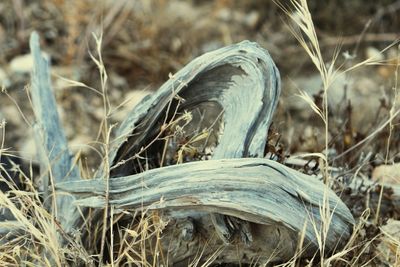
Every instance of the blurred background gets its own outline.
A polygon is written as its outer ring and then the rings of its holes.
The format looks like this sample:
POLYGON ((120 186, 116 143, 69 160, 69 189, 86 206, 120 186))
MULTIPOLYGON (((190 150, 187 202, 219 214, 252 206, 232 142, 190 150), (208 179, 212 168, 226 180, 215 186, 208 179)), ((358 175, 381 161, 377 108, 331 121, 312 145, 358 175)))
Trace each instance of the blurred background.
MULTIPOLYGON (((193 0, 189 1, 169 0, 89 0, 83 1, 61 0, 1 0, 0 5, 0 83, 2 90, 0 97, 0 118, 3 122, 1 134, 4 141, 3 147, 18 152, 25 159, 35 158, 34 142, 30 132, 33 116, 28 93, 32 60, 29 55, 29 36, 33 30, 40 34, 42 48, 51 60, 53 83, 60 113, 72 151, 80 153, 89 166, 94 166, 102 159, 90 148, 98 138, 100 123, 104 116, 102 98, 91 90, 77 86, 71 80, 85 84, 101 91, 100 79, 97 68, 89 54, 97 55, 93 34, 102 35, 102 56, 108 75, 107 88, 113 113, 110 118, 111 122, 120 122, 131 108, 145 95, 155 90, 174 73, 194 58, 206 52, 246 39, 255 41, 268 50, 280 70, 282 79, 282 95, 272 129, 277 135, 274 145, 284 156, 302 152, 321 152, 324 147, 324 135, 323 124, 307 103, 298 98, 299 89, 307 92, 317 105, 321 105, 322 93, 322 83, 318 73, 311 61, 290 31, 288 26, 296 27, 273 1, 193 0)), ((308 1, 325 61, 329 63, 335 50, 340 49, 337 65, 344 70, 369 57, 374 57, 388 64, 366 67, 341 75, 329 90, 330 120, 330 145, 334 155, 340 154, 376 130, 387 118, 394 101, 396 78, 396 64, 399 53, 398 44, 389 47, 400 38, 400 1, 386 0, 373 1, 351 0, 308 1)), ((378 162, 386 151, 389 129, 385 129, 366 145, 344 157, 337 164, 356 165, 362 153, 372 153, 378 162)), ((400 139, 398 117, 390 143, 390 160, 399 162, 400 139)))

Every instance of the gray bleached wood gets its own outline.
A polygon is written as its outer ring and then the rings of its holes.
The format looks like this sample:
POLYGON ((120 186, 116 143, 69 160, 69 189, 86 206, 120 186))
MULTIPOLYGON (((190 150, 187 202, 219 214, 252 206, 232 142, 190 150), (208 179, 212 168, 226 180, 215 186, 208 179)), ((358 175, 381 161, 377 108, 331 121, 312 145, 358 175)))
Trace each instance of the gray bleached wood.
POLYGON ((109 183, 109 204, 117 209, 138 209, 143 208, 162 211, 165 220, 170 222, 162 235, 164 254, 169 256, 170 264, 182 263, 194 257, 204 246, 204 240, 210 245, 203 255, 204 260, 220 247, 224 248, 217 258, 218 262, 252 262, 254 258, 275 261, 287 260, 294 256, 299 234, 307 222, 305 230, 307 251, 304 255, 311 255, 319 249, 315 238, 323 220, 320 211, 326 194, 329 204, 326 208, 333 214, 330 229, 326 237, 326 251, 332 251, 338 243, 343 244, 350 234, 354 221, 348 209, 333 192, 317 180, 294 171, 278 163, 262 159, 231 159, 249 157, 263 157, 269 127, 277 104, 280 91, 280 81, 279 72, 267 51, 247 40, 206 54, 194 60, 173 76, 155 93, 147 97, 131 111, 118 130, 109 155, 110 163, 110 180, 70 182, 57 185, 57 189, 86 197, 77 201, 80 206, 106 208, 106 183, 109 183), (209 118, 194 119, 186 125, 190 130, 206 128, 216 123, 220 124, 211 157, 218 160, 190 163, 175 166, 163 167, 160 156, 167 134, 166 125, 175 119, 175 114, 198 108, 204 113, 210 109, 210 102, 221 111, 208 114, 209 118), (184 224, 184 231, 177 231, 184 224), (237 246, 242 248, 239 256, 237 246), (311 225, 315 221, 316 231, 311 225), (146 167, 154 170, 143 171, 146 167))
MULTIPOLYGON (((111 165, 111 177, 125 175, 134 173, 131 162, 136 159, 135 155, 160 131, 162 119, 171 103, 178 97, 185 100, 178 106, 179 110, 184 110, 205 102, 217 103, 223 109, 223 121, 225 130, 213 154, 213 158, 232 158, 249 156, 262 158, 268 130, 277 103, 280 91, 280 80, 279 73, 268 52, 254 43, 243 41, 243 42, 216 50, 205 54, 195 59, 174 75, 152 95, 147 97, 135 107, 120 126, 109 157, 111 165)), ((169 110, 175 110, 171 106, 169 110)))
POLYGON ((70 233, 74 228, 79 220, 80 215, 77 209, 72 203, 74 199, 73 196, 64 195, 60 194, 55 196, 57 203, 52 203, 53 199, 52 192, 50 184, 52 180, 56 183, 64 181, 81 180, 78 168, 72 164, 72 157, 68 147, 65 135, 57 113, 57 106, 51 85, 49 61, 41 53, 38 33, 32 32, 30 40, 30 47, 34 62, 31 80, 32 84, 31 88, 32 104, 36 119, 34 126, 35 139, 40 165, 40 171, 44 186, 44 199, 51 202, 47 205, 50 209, 54 208, 53 213, 65 232, 70 233))
MULTIPOLYGON (((173 76, 156 92, 145 99, 132 110, 120 127, 109 154, 111 172, 100 174, 111 179, 81 180, 78 170, 73 166, 65 137, 56 112, 55 98, 52 94, 47 60, 41 56, 37 34, 33 32, 30 44, 35 63, 32 79, 32 96, 37 122, 35 128, 42 174, 49 172, 55 183, 56 191, 63 194, 57 195, 57 216, 65 232, 70 233, 83 226, 75 204, 86 207, 96 207, 98 215, 106 205, 119 209, 132 209, 142 212, 159 212, 168 223, 161 240, 164 255, 169 255, 169 264, 185 266, 205 247, 203 261, 217 251, 216 262, 273 262, 289 260, 295 253, 299 234, 305 228, 305 256, 313 255, 318 249, 316 238, 322 223, 321 207, 325 199, 330 203, 326 207, 333 216, 326 238, 326 251, 334 250, 337 244, 343 245, 351 233, 354 220, 348 209, 334 193, 315 178, 302 174, 276 162, 256 157, 263 157, 268 131, 279 96, 280 86, 279 73, 267 51, 261 48, 257 44, 246 41, 210 52, 194 60, 173 76), (173 158, 175 148, 166 153, 171 162, 160 161, 163 142, 168 134, 164 126, 174 119, 175 112, 181 114, 187 110, 192 111, 197 107, 203 114, 189 123, 189 129, 213 128, 218 132, 208 144, 213 147, 212 160, 202 161, 197 157, 185 158, 185 161, 200 161, 176 165, 173 158), (205 111, 215 110, 222 112, 212 112, 204 117, 205 111), (108 204, 106 200, 107 186, 109 190, 108 204), (143 166, 151 169, 143 172, 143 166), (224 240, 226 234, 232 235, 224 240)), ((45 186, 45 192, 50 196, 52 187, 45 186)), ((87 216, 85 207, 82 213, 87 216)), ((97 220, 101 216, 92 216, 97 220)))
MULTIPOLYGON (((111 178, 135 173, 142 168, 135 163, 142 148, 155 139, 158 133, 166 121, 171 120, 171 110, 182 111, 195 108, 205 103, 214 103, 222 109, 222 120, 223 130, 212 154, 212 159, 251 157, 263 157, 268 131, 280 92, 280 79, 279 72, 267 51, 257 45, 248 41, 243 42, 220 49, 203 55, 194 60, 173 76, 154 94, 146 99, 136 107, 123 123, 117 136, 121 141, 116 143, 116 149, 113 149, 109 157, 111 161, 111 178), (177 104, 176 98, 184 100, 177 104)), ((229 227, 228 218, 222 216, 217 213, 211 215, 216 232, 225 243, 229 243, 236 233, 247 243, 252 239, 245 221, 236 220, 235 227, 229 227)), ((214 113, 211 117, 218 122, 219 113, 214 113)), ((154 155, 158 153, 150 148, 148 154, 154 155)), ((202 125, 194 120, 191 124, 202 125)), ((148 164, 147 158, 142 164, 148 164)), ((197 128, 205 127, 205 124, 197 128)), ((203 107, 203 111, 208 109, 203 107)))
MULTIPOLYGON (((349 210, 337 196, 330 190, 324 190, 325 185, 314 177, 306 175, 273 161, 261 158, 241 158, 203 161, 195 162, 155 169, 135 175, 111 179, 109 185, 109 204, 118 209, 130 209, 135 211, 152 210, 164 211, 164 216, 173 221, 182 213, 187 217, 198 218, 198 212, 202 212, 204 217, 213 212, 238 218, 252 223, 250 229, 257 244, 261 242, 268 245, 271 240, 264 236, 265 240, 260 240, 255 230, 255 224, 260 230, 264 227, 277 226, 292 239, 280 240, 290 247, 296 247, 297 241, 297 234, 302 232, 305 223, 305 242, 314 252, 319 247, 315 236, 320 233, 322 219, 320 213, 321 206, 325 196, 328 201, 327 209, 333 214, 326 242, 327 248, 332 248, 339 243, 343 243, 349 238, 354 220, 349 210), (316 229, 312 228, 315 222, 316 229)), ((75 181, 58 184, 57 189, 69 192, 81 197, 75 204, 97 208, 105 208, 105 199, 106 185, 103 179, 82 181, 75 181)), ((258 250, 250 243, 246 249, 253 252, 258 250)), ((205 254, 210 254, 215 250, 211 246, 205 254)), ((268 258, 271 251, 264 251, 264 257, 268 258)), ((182 261, 180 257, 173 260, 182 261)), ((283 258, 279 260, 288 260, 289 258, 283 258)), ((169 232, 164 232, 167 237, 169 232)), ((219 246, 223 245, 220 241, 219 246)))

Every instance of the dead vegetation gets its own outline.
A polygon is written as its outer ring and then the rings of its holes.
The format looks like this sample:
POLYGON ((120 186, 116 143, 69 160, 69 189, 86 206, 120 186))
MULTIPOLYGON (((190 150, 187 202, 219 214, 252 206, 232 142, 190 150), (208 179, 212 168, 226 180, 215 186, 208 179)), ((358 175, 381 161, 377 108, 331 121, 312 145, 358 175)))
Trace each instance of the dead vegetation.
MULTIPOLYGON (((101 225, 90 225, 90 221, 73 236, 68 237, 68 247, 61 247, 57 240, 63 229, 43 205, 37 167, 31 134, 27 130, 34 121, 29 98, 29 61, 18 62, 19 55, 28 54, 28 37, 34 29, 42 35, 42 47, 51 58, 53 81, 61 118, 83 177, 91 178, 96 175, 94 167, 104 160, 113 136, 113 128, 145 93, 151 91, 193 58, 203 53, 243 39, 251 39, 268 49, 283 74, 283 95, 269 135, 266 156, 306 173, 319 176, 332 187, 350 209, 357 222, 352 236, 344 249, 325 256, 321 241, 321 253, 310 259, 295 258, 278 266, 397 266, 400 261, 400 240, 398 235, 399 205, 398 199, 400 148, 398 76, 400 61, 398 22, 400 5, 398 1, 379 1, 367 4, 362 1, 331 1, 324 7, 320 1, 294 1, 289 5, 258 1, 249 4, 245 1, 100 1, 75 1, 61 0, 24 2, 16 0, 0 2, 0 49, 0 79, 4 92, 0 95, 1 137, 1 161, 10 155, 22 156, 22 165, 2 165, 2 177, 9 180, 15 171, 19 171, 23 189, 9 182, 10 191, 0 194, 0 206, 8 208, 21 225, 1 224, 10 231, 1 241, 0 265, 58 265, 71 264, 98 265, 99 260, 113 266, 154 266, 168 262, 168 255, 162 255, 159 241, 148 246, 150 240, 160 240, 167 223, 155 212, 135 214, 127 210, 121 215, 104 214, 101 225), (376 171, 381 164, 394 168, 393 175, 376 171), (53 257, 44 257, 49 252, 53 257), (355 16, 353 10, 359 10, 355 16)), ((161 166, 200 159, 211 151, 205 146, 199 149, 198 143, 208 138, 209 133, 185 128, 190 134, 184 137, 183 130, 191 114, 180 114, 165 127, 158 141, 166 148, 160 156, 161 166)), ((217 250, 213 256, 201 263, 202 251, 190 266, 209 266, 221 251, 217 250)), ((144 149, 138 159, 141 170, 150 169, 144 149)))

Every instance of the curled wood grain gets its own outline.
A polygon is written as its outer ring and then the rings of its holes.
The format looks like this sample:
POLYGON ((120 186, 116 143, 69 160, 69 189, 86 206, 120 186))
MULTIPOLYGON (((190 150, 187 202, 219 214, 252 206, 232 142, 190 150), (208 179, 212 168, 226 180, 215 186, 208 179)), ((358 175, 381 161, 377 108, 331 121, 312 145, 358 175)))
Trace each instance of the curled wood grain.
MULTIPOLYGON (((143 148, 157 136, 164 122, 171 120, 174 111, 182 111, 193 108, 202 103, 217 103, 223 111, 223 117, 224 133, 221 137, 213 153, 214 158, 258 157, 263 155, 269 124, 271 123, 273 113, 276 107, 280 89, 280 80, 279 73, 267 51, 261 48, 255 43, 245 41, 238 44, 219 49, 204 55, 194 60, 173 76, 157 91, 152 95, 148 97, 132 110, 120 127, 110 155, 111 163, 111 177, 127 175, 137 173, 139 169, 136 165, 137 156, 143 148)), ((148 158, 152 159, 155 155, 157 147, 147 151, 148 158)), ((154 167, 160 167, 155 162, 154 167)), ((216 118, 220 114, 214 114, 216 118)))

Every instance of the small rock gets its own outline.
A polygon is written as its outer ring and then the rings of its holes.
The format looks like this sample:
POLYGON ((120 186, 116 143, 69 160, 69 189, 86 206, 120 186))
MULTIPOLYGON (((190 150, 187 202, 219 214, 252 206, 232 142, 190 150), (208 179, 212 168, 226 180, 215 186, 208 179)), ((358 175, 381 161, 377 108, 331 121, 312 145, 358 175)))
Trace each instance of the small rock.
POLYGON ((400 184, 400 163, 396 163, 392 165, 381 165, 375 168, 372 173, 372 178, 374 181, 381 182, 386 184, 390 184, 394 185, 396 184, 400 184))
POLYGON ((4 70, 0 68, 0 87, 9 87, 11 83, 7 75, 4 70))
MULTIPOLYGON (((30 73, 33 68, 33 58, 31 54, 24 54, 26 55, 21 55, 14 58, 13 58, 9 64, 10 70, 15 73, 26 74, 26 73, 30 73)), ((49 57, 46 53, 42 53, 42 54, 45 58, 49 59, 49 57)))
POLYGON ((383 234, 379 241, 381 241, 377 247, 378 252, 377 255, 380 260, 385 263, 389 263, 388 266, 399 266, 395 263, 398 263, 398 253, 400 250, 400 221, 391 219, 389 219, 386 225, 381 227, 381 231, 383 234), (396 256, 397 253, 397 258, 396 256))
POLYGON ((256 27, 260 19, 260 16, 258 12, 257 11, 253 11, 251 12, 245 16, 244 20, 244 24, 250 28, 253 29, 256 27))
POLYGON ((113 86, 116 87, 126 87, 127 85, 127 83, 126 78, 120 75, 115 72, 110 72, 109 76, 113 86))
POLYGON ((374 47, 370 46, 371 47, 367 47, 365 53, 366 53, 366 57, 375 60, 384 60, 385 58, 381 51, 374 47))
POLYGON ((187 22, 196 21, 198 20, 196 19, 200 14, 200 10, 196 8, 188 1, 167 1, 168 4, 166 9, 165 14, 168 14, 169 19, 174 20, 182 20, 187 22))
POLYGON ((183 44, 180 38, 173 38, 171 44, 171 50, 174 52, 178 52, 181 48, 183 44))
POLYGON ((80 152, 86 155, 88 155, 89 154, 91 150, 91 146, 88 144, 93 141, 87 136, 83 135, 79 135, 70 141, 69 142, 69 147, 71 151, 72 154, 76 154, 80 152))
POLYGON ((1 119, 5 119, 6 122, 15 125, 23 125, 24 123, 20 114, 16 106, 12 105, 8 105, 2 104, 1 108, 1 112, 2 112, 0 116, 1 119))
MULTIPOLYGON (((364 71, 354 72, 349 75, 339 74, 328 89, 328 100, 330 111, 336 111, 345 106, 349 99, 353 108, 352 119, 353 126, 360 129, 364 129, 375 115, 380 105, 380 99, 384 93, 382 87, 378 80, 378 76, 376 72, 371 72, 367 70, 364 71)), ((305 92, 311 97, 323 90, 323 83, 319 74, 315 74, 308 76, 302 76, 282 82, 286 87, 282 93, 283 101, 287 101, 286 108, 290 110, 299 118, 306 119, 312 111, 309 104, 298 97, 299 89, 305 92)))
POLYGON ((26 138, 24 138, 23 142, 20 146, 20 148, 19 152, 23 158, 24 158, 28 161, 33 160, 37 158, 37 154, 36 145, 34 137, 34 133, 30 130, 26 138))
POLYGON ((140 90, 135 90, 130 92, 125 95, 124 99, 126 99, 124 105, 122 106, 112 114, 112 118, 117 121, 123 121, 127 115, 129 111, 139 103, 145 96, 149 94, 149 92, 148 91, 140 90))
MULTIPOLYGON (((323 82, 320 75, 318 73, 308 76, 301 76, 291 81, 290 85, 295 88, 291 89, 291 90, 298 94, 299 89, 304 91, 311 96, 318 94, 319 92, 323 90, 323 82)), ((344 76, 343 74, 339 74, 331 85, 328 90, 328 101, 330 106, 335 106, 342 102, 344 93, 344 88, 348 85, 352 85, 353 81, 349 78, 344 76)), ((309 106, 310 105, 302 101, 297 101, 297 105, 303 106, 302 108, 309 106)))
POLYGON ((227 22, 231 20, 233 15, 231 10, 230 10, 227 8, 223 8, 219 10, 217 14, 217 18, 221 20, 222 21, 223 21, 227 22))

